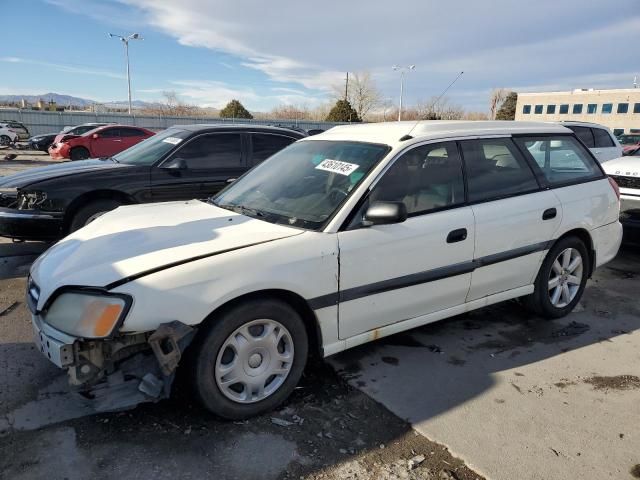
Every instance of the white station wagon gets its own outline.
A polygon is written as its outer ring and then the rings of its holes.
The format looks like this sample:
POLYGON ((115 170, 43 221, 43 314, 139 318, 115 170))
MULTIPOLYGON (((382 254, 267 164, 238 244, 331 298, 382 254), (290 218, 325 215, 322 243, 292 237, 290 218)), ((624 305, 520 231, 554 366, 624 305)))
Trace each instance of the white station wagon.
POLYGON ((188 374, 197 395, 206 408, 225 418, 236 419, 258 414, 281 404, 297 385, 310 352, 328 356, 366 342, 498 302, 520 297, 544 319, 566 316, 578 302, 593 270, 616 256, 622 236, 617 186, 608 179, 595 159, 569 129, 556 124, 517 122, 433 122, 421 121, 336 127, 324 133, 300 140, 263 162, 211 199, 120 207, 60 241, 33 264, 27 294, 39 349, 58 366, 67 369, 70 379, 98 410, 118 409, 168 396, 176 372, 188 374))

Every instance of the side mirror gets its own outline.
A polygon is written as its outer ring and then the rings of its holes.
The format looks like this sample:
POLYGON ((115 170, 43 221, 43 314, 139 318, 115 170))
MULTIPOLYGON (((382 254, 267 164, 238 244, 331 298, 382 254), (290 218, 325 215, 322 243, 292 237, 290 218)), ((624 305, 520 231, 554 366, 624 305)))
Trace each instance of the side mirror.
POLYGON ((363 222, 363 226, 367 226, 401 223, 405 221, 408 217, 408 214, 406 206, 403 202, 375 202, 369 206, 364 215, 363 222))
POLYGON ((169 169, 175 169, 179 170, 183 169, 187 169, 187 164, 186 160, 182 158, 176 157, 171 160, 166 164, 161 167, 169 169))
POLYGON ((100 135, 98 133, 94 133, 93 135, 92 133, 92 139, 96 139, 100 138, 100 135))

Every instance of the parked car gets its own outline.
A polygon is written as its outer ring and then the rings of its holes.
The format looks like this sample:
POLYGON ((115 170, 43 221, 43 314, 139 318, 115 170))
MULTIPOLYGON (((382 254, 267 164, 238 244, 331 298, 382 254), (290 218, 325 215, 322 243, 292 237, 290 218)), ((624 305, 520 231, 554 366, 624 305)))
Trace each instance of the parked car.
POLYGON ((285 129, 251 126, 191 125, 170 128, 118 154, 99 160, 78 161, 31 169, 10 176, 0 177, 0 236, 30 240, 57 240, 90 222, 102 213, 126 204, 205 198, 214 194, 254 165, 303 136, 285 129))
POLYGON ((640 146, 627 155, 609 162, 603 165, 605 172, 616 182, 620 189, 621 197, 621 214, 620 218, 623 225, 636 231, 630 233, 636 237, 640 234, 640 146))
POLYGON ((543 318, 565 317, 576 306, 593 271, 615 257, 621 238, 618 191, 595 159, 570 130, 556 124, 516 122, 411 122, 334 127, 328 132, 300 140, 264 161, 211 200, 119 207, 54 245, 32 265, 27 293, 38 349, 57 366, 67 369, 72 383, 95 401, 96 409, 123 408, 144 400, 155 401, 168 395, 180 358, 200 401, 212 412, 229 419, 243 418, 272 409, 285 400, 298 383, 310 351, 325 356, 398 332, 517 297, 543 318), (544 159, 536 159, 528 149, 547 142, 544 159))
POLYGON ((623 150, 618 140, 608 128, 602 125, 585 122, 568 121, 560 123, 573 131, 576 135, 591 151, 601 164, 603 163, 622 156, 623 150))
POLYGON ((58 141, 49 148, 49 155, 55 159, 63 159, 80 160, 113 156, 154 135, 153 131, 140 127, 134 127, 123 125, 109 125, 93 129, 79 136, 64 134, 62 140, 58 141))
POLYGON ((623 134, 618 137, 618 139, 623 148, 623 154, 625 155, 639 148, 640 148, 640 134, 623 134))
POLYGON ((28 128, 22 123, 17 121, 11 120, 0 120, 0 125, 4 125, 12 130, 18 134, 18 141, 25 141, 29 139, 30 135, 28 128))
POLYGON ((89 131, 102 126, 107 125, 107 123, 87 123, 71 127, 65 127, 61 132, 38 135, 29 138, 28 142, 31 149, 35 150, 39 150, 47 152, 50 146, 55 143, 58 143, 66 139, 66 135, 72 136, 81 135, 89 131))
POLYGON ((5 124, 0 123, 0 146, 7 146, 14 142, 18 141, 19 137, 17 132, 10 128, 5 124))

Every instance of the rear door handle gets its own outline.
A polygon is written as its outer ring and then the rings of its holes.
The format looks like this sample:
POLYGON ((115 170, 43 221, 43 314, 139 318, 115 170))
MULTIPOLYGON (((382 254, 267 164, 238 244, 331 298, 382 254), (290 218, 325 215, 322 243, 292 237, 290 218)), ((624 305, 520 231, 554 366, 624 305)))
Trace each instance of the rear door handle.
POLYGON ((447 243, 453 243, 463 241, 467 238, 467 229, 465 228, 460 228, 462 229, 457 229, 452 231, 448 234, 447 239, 446 238, 447 243))
POLYGON ((543 212, 542 218, 543 220, 547 220, 555 218, 557 214, 557 212, 556 208, 549 208, 543 212))

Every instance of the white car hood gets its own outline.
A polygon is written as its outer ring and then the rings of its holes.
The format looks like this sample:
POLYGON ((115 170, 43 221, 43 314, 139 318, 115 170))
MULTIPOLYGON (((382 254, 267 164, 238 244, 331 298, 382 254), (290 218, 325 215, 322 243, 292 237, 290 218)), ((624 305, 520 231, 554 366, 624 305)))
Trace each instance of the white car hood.
POLYGON ((159 268, 205 255, 209 255, 301 234, 300 230, 255 219, 226 210, 201 201, 194 200, 186 202, 174 202, 121 207, 100 217, 90 224, 66 237, 40 256, 32 266, 31 275, 40 289, 39 309, 55 290, 63 286, 86 286, 103 287, 120 280, 153 269, 159 268))
POLYGON ((635 177, 640 176, 640 158, 636 156, 626 156, 614 159, 602 164, 603 168, 608 175, 623 176, 633 176, 635 177))

